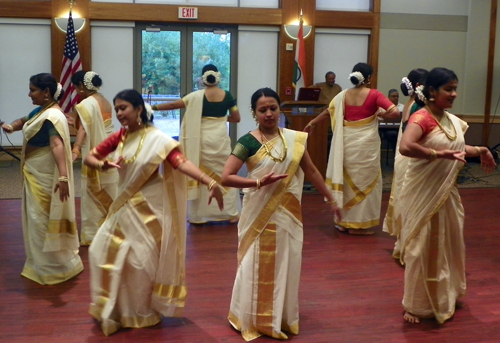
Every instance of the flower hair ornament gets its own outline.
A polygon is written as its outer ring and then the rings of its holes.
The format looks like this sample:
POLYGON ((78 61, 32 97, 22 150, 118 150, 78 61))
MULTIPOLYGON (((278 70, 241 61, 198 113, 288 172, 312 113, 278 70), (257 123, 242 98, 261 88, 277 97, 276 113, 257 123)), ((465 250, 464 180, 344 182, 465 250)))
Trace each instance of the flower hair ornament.
POLYGON ((408 91, 408 95, 410 96, 414 94, 414 90, 411 82, 407 77, 403 77, 401 83, 405 84, 405 88, 406 87, 408 91))
POLYGON ((151 121, 152 115, 153 117, 154 112, 150 104, 149 103, 145 103, 146 114, 148 121, 151 121))
POLYGON ((57 83, 57 87, 56 91, 53 96, 53 100, 57 101, 61 93, 62 89, 62 85, 59 83, 57 83))
POLYGON ((209 70, 205 72, 202 77, 204 84, 210 86, 219 84, 221 79, 221 74, 220 72, 216 72, 212 70, 209 70), (207 80, 210 75, 214 76, 215 78, 215 82, 210 82, 207 80))
POLYGON ((416 87, 415 93, 417 94, 419 100, 425 103, 427 100, 424 94, 423 95, 424 86, 422 85, 418 85, 420 86, 416 87))
POLYGON ((94 77, 94 76, 98 76, 98 74, 92 71, 89 71, 85 73, 84 77, 83 82, 86 88, 91 91, 98 91, 99 89, 99 87, 94 86, 93 82, 92 81, 94 77))
POLYGON ((358 79, 359 83, 359 84, 363 84, 365 80, 365 79, 362 73, 358 71, 354 72, 350 74, 349 75, 349 79, 351 79, 351 77, 354 77, 358 79))

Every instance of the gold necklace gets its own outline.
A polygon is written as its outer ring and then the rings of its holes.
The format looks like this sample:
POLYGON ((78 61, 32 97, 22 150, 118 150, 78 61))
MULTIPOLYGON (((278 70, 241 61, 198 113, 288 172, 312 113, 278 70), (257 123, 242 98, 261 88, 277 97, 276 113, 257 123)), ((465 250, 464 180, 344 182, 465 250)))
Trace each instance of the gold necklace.
POLYGON ((438 126, 443 132, 448 139, 452 141, 455 141, 457 137, 457 133, 453 124, 449 119, 446 113, 445 111, 444 113, 444 117, 446 117, 449 122, 455 133, 455 135, 453 136, 449 133, 448 132, 436 117, 427 105, 426 108, 435 120, 438 126))
MULTIPOLYGON (((143 131, 139 144, 139 145, 135 153, 132 158, 128 159, 124 159, 124 162, 127 164, 133 163, 136 159, 138 155, 142 148, 145 138, 147 131, 146 127, 145 129, 144 127, 143 131)), ((123 138, 120 142, 118 148, 119 146, 119 150, 120 156, 123 156, 123 153, 124 143, 128 135, 128 129, 123 138)))
MULTIPOLYGON (((283 151, 283 155, 282 157, 280 153, 278 157, 273 156, 271 151, 269 148, 268 144, 269 142, 262 132, 259 127, 259 131, 261 135, 261 140, 267 155, 275 162, 283 162, 285 159, 287 155, 287 145, 284 137, 282 131, 278 129, 280 137, 282 141, 284 147, 283 151)), ((276 151, 273 145, 271 149, 276 151)))
POLYGON ((39 112, 34 115, 31 119, 26 122, 26 125, 29 125, 34 121, 45 111, 49 108, 56 104, 56 101, 52 101, 49 105, 41 108, 39 112))

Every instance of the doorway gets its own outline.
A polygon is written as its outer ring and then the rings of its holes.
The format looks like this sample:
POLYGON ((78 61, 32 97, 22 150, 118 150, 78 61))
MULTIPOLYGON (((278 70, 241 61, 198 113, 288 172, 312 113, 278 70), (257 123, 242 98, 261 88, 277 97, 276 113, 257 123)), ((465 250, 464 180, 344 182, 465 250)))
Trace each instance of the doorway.
MULTIPOLYGON (((161 102, 174 101, 180 99, 189 93, 203 88, 201 70, 205 64, 214 64, 221 73, 221 81, 219 87, 236 95, 236 36, 237 31, 236 27, 225 28, 194 25, 155 25, 143 23, 136 25, 136 46, 138 53, 135 59, 135 83, 136 89, 141 89, 145 101, 153 105, 161 102)), ((179 131, 184 111, 179 109, 172 111, 155 111, 154 118, 154 125, 170 136, 175 138, 179 137, 179 131)), ((228 124, 228 131, 233 141, 236 134, 234 124, 228 124)))

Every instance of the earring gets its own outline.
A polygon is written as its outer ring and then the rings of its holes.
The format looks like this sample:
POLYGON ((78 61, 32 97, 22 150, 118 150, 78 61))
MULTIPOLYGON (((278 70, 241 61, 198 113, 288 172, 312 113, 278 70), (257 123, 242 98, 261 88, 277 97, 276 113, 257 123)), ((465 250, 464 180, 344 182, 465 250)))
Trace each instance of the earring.
POLYGON ((256 123, 257 124, 258 124, 258 120, 256 115, 254 111, 252 110, 251 109, 251 114, 253 118, 256 123))
POLYGON ((48 98, 44 98, 44 101, 48 101, 49 99, 48 98))
POLYGON ((434 102, 435 100, 436 99, 432 97, 430 98, 429 99, 430 102, 434 102))
POLYGON ((137 117, 137 123, 139 126, 142 125, 142 120, 139 114, 137 117))

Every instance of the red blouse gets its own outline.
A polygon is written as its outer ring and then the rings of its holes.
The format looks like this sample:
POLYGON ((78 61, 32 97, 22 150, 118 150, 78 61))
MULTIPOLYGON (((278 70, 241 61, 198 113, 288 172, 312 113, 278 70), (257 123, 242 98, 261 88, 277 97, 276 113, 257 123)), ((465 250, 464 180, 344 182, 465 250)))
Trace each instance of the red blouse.
MULTIPOLYGON (((99 155, 104 157, 115 151, 119 144, 125 136, 126 131, 124 128, 120 128, 120 130, 112 134, 106 139, 97 146, 95 147, 96 151, 99 155)), ((176 169, 179 165, 179 161, 184 161, 185 158, 178 148, 174 148, 169 154, 166 159, 172 167, 176 169)))
POLYGON ((408 123, 414 123, 418 125, 422 128, 423 132, 421 139, 425 138, 437 125, 438 127, 436 120, 429 112, 424 109, 421 109, 411 115, 409 119, 408 123))
POLYGON ((382 93, 375 89, 371 89, 367 97, 364 102, 361 106, 355 106, 349 105, 345 102, 345 108, 344 119, 348 121, 356 121, 364 119, 369 117, 373 115, 378 111, 380 107, 386 110, 390 107, 394 105, 390 100, 385 97, 382 93))

